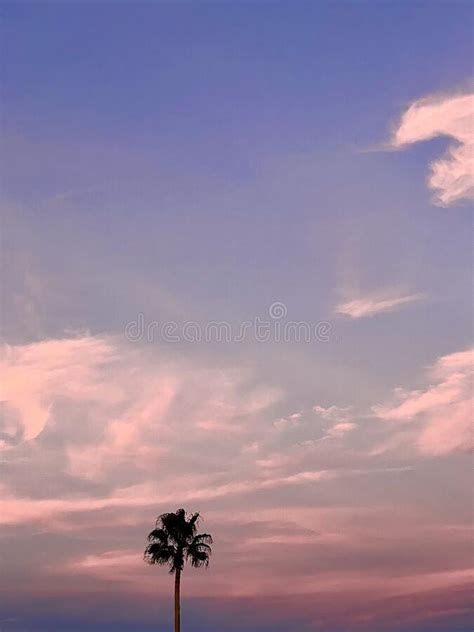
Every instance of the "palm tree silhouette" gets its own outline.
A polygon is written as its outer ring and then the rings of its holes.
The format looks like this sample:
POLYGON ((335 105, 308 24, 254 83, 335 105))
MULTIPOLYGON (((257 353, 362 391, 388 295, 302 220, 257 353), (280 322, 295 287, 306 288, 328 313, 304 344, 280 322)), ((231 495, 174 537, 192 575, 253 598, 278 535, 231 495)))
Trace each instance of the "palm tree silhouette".
POLYGON ((157 518, 155 528, 148 536, 148 542, 144 554, 145 561, 150 564, 169 565, 171 574, 175 573, 174 607, 174 632, 180 632, 180 587, 181 575, 186 561, 190 561, 191 565, 197 568, 209 565, 209 559, 212 552, 211 546, 213 538, 208 533, 198 534, 197 529, 200 517, 200 513, 188 514, 181 508, 173 513, 164 513, 157 518))

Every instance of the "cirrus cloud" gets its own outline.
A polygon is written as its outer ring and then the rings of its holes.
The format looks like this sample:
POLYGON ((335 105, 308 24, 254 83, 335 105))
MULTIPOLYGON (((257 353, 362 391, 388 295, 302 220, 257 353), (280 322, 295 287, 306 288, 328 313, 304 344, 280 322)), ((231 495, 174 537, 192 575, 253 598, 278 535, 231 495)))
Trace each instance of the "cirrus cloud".
POLYGON ((421 293, 408 293, 396 288, 359 295, 342 301, 335 308, 335 313, 355 319, 370 317, 380 314, 395 311, 403 306, 424 299, 425 295, 421 293))
POLYGON ((416 432, 408 434, 421 453, 432 455, 443 455, 472 448, 473 444, 472 423, 472 395, 474 355, 474 349, 468 349, 463 351, 447 355, 439 358, 428 374, 433 383, 424 389, 410 390, 401 388, 395 389, 394 396, 390 403, 373 407, 373 411, 379 419, 406 424, 417 424, 416 432))

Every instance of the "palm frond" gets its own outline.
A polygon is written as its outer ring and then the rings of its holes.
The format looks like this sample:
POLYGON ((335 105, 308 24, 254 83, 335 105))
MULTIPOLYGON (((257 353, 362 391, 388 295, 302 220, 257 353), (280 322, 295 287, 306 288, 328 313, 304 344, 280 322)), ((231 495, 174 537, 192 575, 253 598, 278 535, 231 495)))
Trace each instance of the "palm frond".
POLYGON ((176 551, 174 546, 163 544, 157 540, 148 544, 145 550, 144 557, 146 561, 150 564, 167 565, 165 564, 173 565, 174 558, 176 551))
POLYGON ((160 528, 157 528, 150 532, 148 536, 148 540, 151 541, 157 540, 163 544, 167 544, 168 542, 168 535, 164 530, 160 528))
POLYGON ((205 566, 206 568, 209 564, 210 558, 210 553, 204 551, 192 550, 194 551, 189 550, 187 556, 190 560, 193 567, 198 568, 205 566))
POLYGON ((190 561, 192 566, 196 567, 209 566, 209 559, 212 554, 212 549, 210 545, 213 541, 211 536, 208 534, 198 534, 193 538, 186 551, 186 559, 190 561))
POLYGON ((202 533, 204 534, 199 534, 195 536, 194 536, 192 544, 193 543, 213 544, 213 539, 211 535, 206 533, 202 533))
POLYGON ((188 522, 190 530, 193 536, 195 535, 198 525, 200 519, 200 515, 199 512, 193 513, 190 517, 188 522))

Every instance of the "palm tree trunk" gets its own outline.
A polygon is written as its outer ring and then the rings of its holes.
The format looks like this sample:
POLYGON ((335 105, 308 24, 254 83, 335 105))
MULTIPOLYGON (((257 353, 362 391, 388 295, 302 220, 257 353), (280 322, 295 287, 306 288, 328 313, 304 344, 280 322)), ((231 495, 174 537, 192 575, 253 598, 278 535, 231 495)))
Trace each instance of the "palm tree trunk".
POLYGON ((175 583, 174 606, 174 632, 180 632, 181 627, 180 626, 180 588, 181 570, 177 569, 175 572, 175 583))

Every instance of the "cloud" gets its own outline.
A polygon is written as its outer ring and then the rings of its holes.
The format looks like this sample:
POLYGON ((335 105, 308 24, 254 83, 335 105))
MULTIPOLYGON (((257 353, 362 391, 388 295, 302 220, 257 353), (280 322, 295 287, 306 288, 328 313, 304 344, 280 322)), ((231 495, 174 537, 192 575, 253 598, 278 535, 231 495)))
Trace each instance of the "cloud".
POLYGON ((110 381, 104 383, 101 370, 105 361, 112 363, 114 359, 114 348, 107 339, 86 336, 73 339, 51 340, 25 345, 4 345, 0 351, 0 369, 2 376, 2 385, 3 419, 0 423, 0 436, 3 446, 7 447, 22 440, 27 441, 37 438, 45 427, 50 417, 53 404, 62 398, 75 402, 86 400, 109 404, 118 403, 122 397, 120 389, 110 381))
MULTIPOLYGON (((275 388, 254 384, 249 370, 210 369, 182 360, 172 362, 113 336, 86 336, 73 339, 49 340, 34 344, 5 347, 3 356, 4 406, 9 412, 3 423, 4 446, 12 463, 19 450, 28 450, 32 478, 27 484, 41 495, 38 499, 4 489, 3 519, 7 522, 24 522, 33 516, 47 520, 60 514, 161 504, 177 501, 202 501, 327 480, 332 473, 310 467, 288 468, 275 476, 261 468, 255 454, 246 450, 246 445, 257 444, 265 433, 263 421, 268 410, 281 396, 275 388), (45 475, 45 456, 52 467, 55 480, 61 479, 75 490, 73 496, 43 497, 41 477, 45 475), (160 478, 160 493, 156 492, 151 482, 160 478)), ((296 425, 302 414, 295 413, 288 418, 296 425)))
POLYGON ((313 406, 313 411, 324 420, 332 425, 328 428, 326 428, 325 435, 319 440, 328 439, 340 439, 357 428, 358 424, 356 423, 352 407, 341 407, 337 406, 323 407, 319 405, 313 406))
POLYGON ((454 139, 457 143, 450 146, 442 158, 431 163, 431 173, 428 179, 428 185, 435 193, 435 203, 444 207, 464 199, 472 199, 474 195, 474 93, 448 96, 429 97, 418 100, 411 104, 402 117, 392 137, 391 143, 394 148, 402 149, 411 144, 432 139, 438 136, 445 136, 454 139))
MULTIPOLYGON (((244 431, 247 416, 258 415, 281 396, 275 388, 251 386, 249 371, 230 369, 208 369, 181 361, 171 362, 125 342, 118 337, 85 335, 74 338, 52 339, 26 345, 3 345, 1 356, 3 419, 0 431, 4 447, 12 447, 38 438, 48 425, 66 433, 72 451, 77 450, 75 466, 85 474, 89 445, 91 468, 94 462, 98 465, 110 455, 146 456, 144 452, 138 453, 133 450, 152 445, 146 435, 154 429, 162 444, 186 429, 205 436, 216 431, 233 434, 244 431), (181 416, 188 405, 192 408, 192 417, 187 412, 181 425, 166 423, 170 408, 174 405, 176 416, 181 416), (68 420, 79 416, 81 422, 72 427, 68 420)), ((97 466, 90 474, 97 474, 97 466)))
MULTIPOLYGON (((256 455, 256 464, 266 472, 277 472, 302 471, 311 467, 315 463, 325 463, 331 477, 354 476, 360 473, 352 460, 353 454, 346 441, 349 435, 359 428, 355 414, 351 406, 343 407, 335 405, 325 407, 318 404, 310 408, 279 419, 273 423, 273 430, 269 433, 256 445, 252 446, 252 450, 256 455)), ((246 450, 251 449, 247 445, 246 450)))
POLYGON ((406 424, 415 424, 415 432, 408 432, 405 436, 410 438, 421 453, 431 455, 440 455, 471 449, 473 445, 472 420, 472 401, 474 349, 467 350, 440 357, 430 371, 428 376, 435 382, 422 390, 408 390, 401 388, 395 390, 393 400, 387 404, 374 406, 373 411, 378 419, 406 424))
POLYGON ((353 430, 357 428, 357 424, 350 422, 342 422, 336 424, 328 430, 327 436, 333 438, 340 438, 353 430))
POLYGON ((418 301, 424 298, 424 294, 418 293, 406 293, 398 289, 388 289, 341 301, 335 308, 336 313, 355 319, 374 316, 375 315, 394 311, 405 305, 418 301))
POLYGON ((326 407, 319 405, 315 405, 312 409, 316 414, 325 420, 338 423, 349 421, 353 418, 353 415, 351 407, 342 407, 334 405, 326 407))

